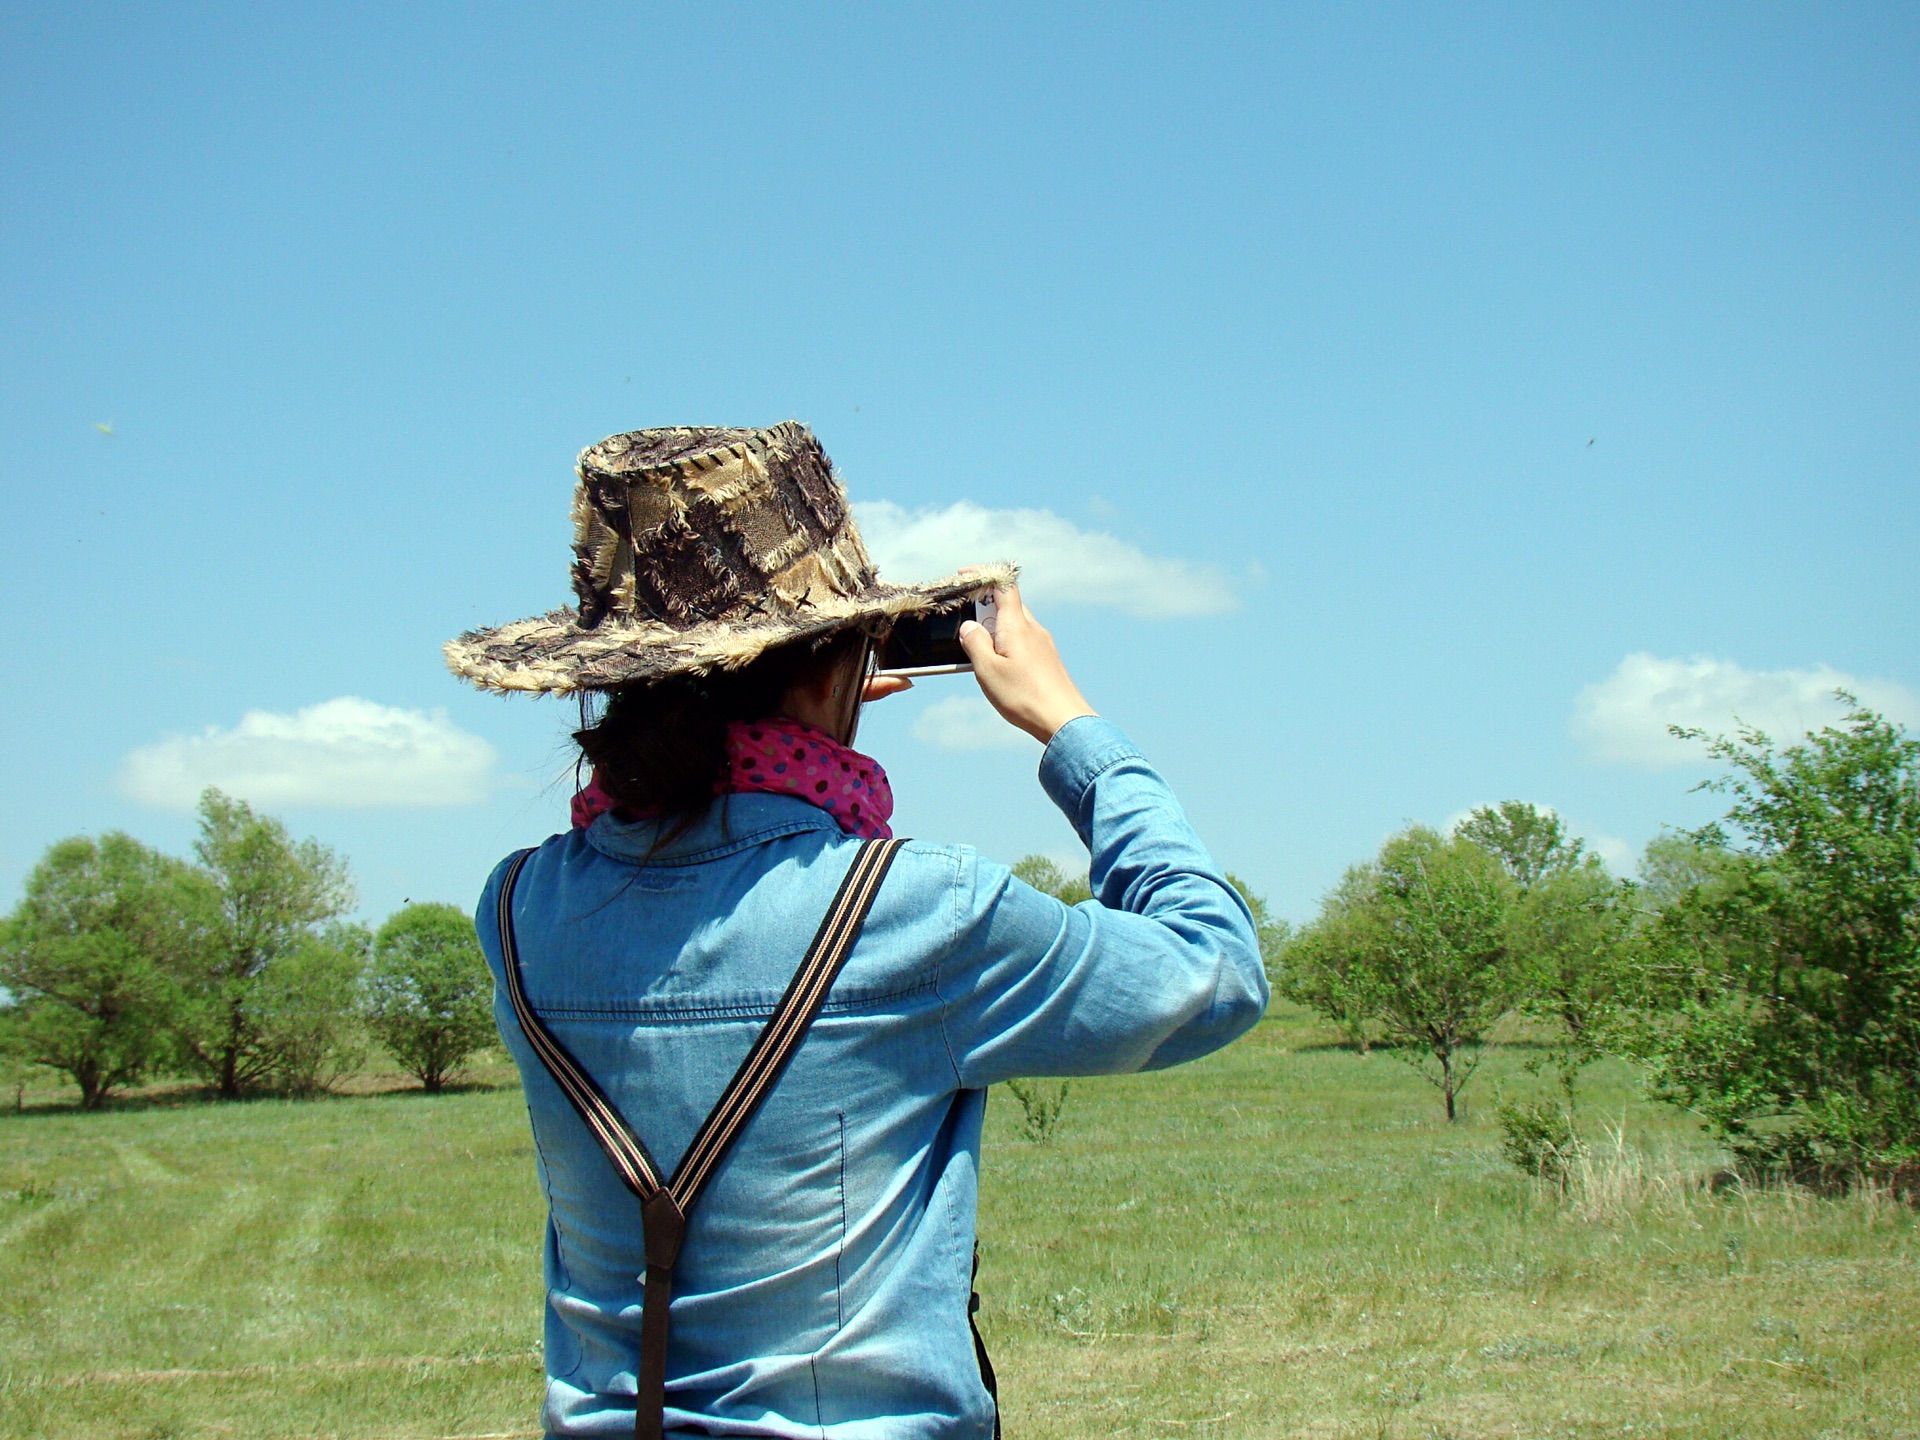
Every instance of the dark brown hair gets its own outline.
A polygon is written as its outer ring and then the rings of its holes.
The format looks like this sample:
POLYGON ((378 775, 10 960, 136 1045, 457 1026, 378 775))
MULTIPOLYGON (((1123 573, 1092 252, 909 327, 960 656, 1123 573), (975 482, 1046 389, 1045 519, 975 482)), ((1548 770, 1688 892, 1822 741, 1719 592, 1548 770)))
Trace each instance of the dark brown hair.
POLYGON ((581 692, 581 728, 573 732, 584 764, 592 767, 602 787, 619 807, 664 819, 655 849, 685 834, 712 803, 727 774, 726 729, 730 722, 757 720, 775 713, 791 687, 845 662, 862 644, 860 632, 850 629, 817 641, 796 642, 770 650, 739 669, 670 677, 599 692, 581 692))

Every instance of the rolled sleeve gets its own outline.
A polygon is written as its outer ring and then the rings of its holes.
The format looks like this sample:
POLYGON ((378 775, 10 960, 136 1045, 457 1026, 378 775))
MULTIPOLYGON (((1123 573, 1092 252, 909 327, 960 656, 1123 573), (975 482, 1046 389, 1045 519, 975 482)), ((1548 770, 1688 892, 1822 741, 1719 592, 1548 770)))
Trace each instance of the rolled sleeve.
POLYGON ((1068 819, 1084 843, 1089 839, 1090 812, 1086 804, 1095 781, 1108 767, 1126 760, 1143 758, 1129 739, 1113 724, 1094 714, 1070 720, 1055 733, 1042 755, 1038 774, 1044 791, 1068 819))

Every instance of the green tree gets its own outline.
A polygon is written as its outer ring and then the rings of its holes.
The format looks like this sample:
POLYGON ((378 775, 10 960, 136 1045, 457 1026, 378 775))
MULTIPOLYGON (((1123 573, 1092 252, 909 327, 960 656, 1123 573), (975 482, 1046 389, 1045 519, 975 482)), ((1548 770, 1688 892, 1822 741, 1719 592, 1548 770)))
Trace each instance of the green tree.
POLYGON ((1508 800, 1474 809, 1454 832, 1495 858, 1516 885, 1509 930, 1520 1011, 1553 1024, 1558 1034, 1543 1061, 1555 1068, 1570 1104, 1578 1070, 1600 1055, 1624 986, 1630 984, 1632 952, 1625 942, 1632 918, 1620 885, 1553 811, 1523 801, 1508 800))
POLYGON ((1585 842, 1569 834, 1560 818, 1552 811, 1517 800, 1505 800, 1496 805, 1476 807, 1453 833, 1481 847, 1500 861, 1513 880, 1522 887, 1531 887, 1549 875, 1573 869, 1582 859, 1585 842))
MULTIPOLYGON (((218 916, 212 941, 181 974, 186 999, 178 1031, 184 1064, 206 1077, 223 1097, 236 1097, 248 1089, 291 1079, 304 1063, 277 1047, 289 1037, 283 998, 294 976, 268 978, 274 967, 312 944, 324 943, 325 925, 348 909, 353 895, 343 860, 312 839, 294 841, 279 820, 255 814, 246 803, 210 788, 201 795, 195 854, 218 892, 218 916)), ((322 984, 313 997, 319 1002, 335 992, 322 984)), ((310 961, 294 961, 289 969, 313 968, 310 961)))
POLYGON ((1723 888, 1738 881, 1738 873, 1747 863, 1746 857, 1727 846, 1724 834, 1715 829, 1708 832, 1667 831, 1648 842, 1639 865, 1639 882, 1636 888, 1639 914, 1650 919, 1671 911, 1682 901, 1698 901, 1701 891, 1723 888))
POLYGON ((374 941, 372 965, 367 980, 367 1014, 374 1034, 405 1070, 417 1077, 428 1091, 439 1091, 469 1056, 493 1039, 492 979, 470 918, 455 906, 438 903, 415 903, 400 909, 382 926, 374 941))
POLYGON ((1570 1103, 1578 1070, 1604 1053, 1618 1028, 1620 1007, 1637 986, 1637 952, 1630 942, 1633 917, 1622 886, 1596 857, 1590 855, 1568 868, 1550 870, 1517 892, 1511 914, 1510 937, 1519 989, 1519 1008, 1526 1013, 1556 1023, 1559 1038, 1548 1054, 1570 1103))
POLYGON ((10 1096, 12 1106, 16 1112, 24 1110, 24 1096, 26 1088, 39 1068, 24 1049, 24 1037, 20 1025, 21 1014, 19 1004, 10 1001, 0 1008, 0 1091, 10 1096))
POLYGON ((1349 871, 1318 918, 1286 952, 1290 965, 1299 946, 1337 951, 1352 991, 1401 1056, 1441 1091, 1448 1120, 1457 1120, 1457 1098, 1479 1064, 1478 1047, 1495 1022, 1514 1006, 1519 987, 1508 938, 1515 885, 1500 863, 1479 846, 1459 836, 1448 838, 1419 825, 1387 840, 1376 860, 1349 871))
POLYGON ((1702 1115, 1748 1160, 1831 1177, 1920 1165, 1920 740, 1841 693, 1854 708, 1844 721, 1782 748, 1751 727, 1728 739, 1675 728, 1731 768, 1705 787, 1731 797, 1725 819, 1696 835, 1696 857, 1707 857, 1707 876, 1674 896, 1648 937, 1661 981, 1643 1012, 1639 1050, 1654 1062, 1658 1092, 1702 1115))
POLYGON ((258 1053, 266 1059, 265 1084, 295 1095, 312 1095, 327 1091, 360 1068, 366 1058, 365 1029, 360 1002, 372 938, 363 926, 334 922, 315 933, 303 934, 258 977, 246 1006, 258 1053))
POLYGON ((55 843, 29 876, 22 901, 0 928, 0 982, 12 993, 11 1044, 28 1061, 67 1073, 80 1089, 83 1108, 96 1109, 115 1089, 138 1082, 162 1060, 167 1029, 177 1015, 179 996, 171 972, 207 944, 214 917, 210 890, 188 865, 157 853, 125 834, 111 833, 98 840, 82 836, 55 843))
POLYGON ((1744 939, 1723 927, 1722 910, 1746 881, 1755 860, 1729 846, 1723 832, 1712 826, 1705 832, 1666 832, 1647 843, 1627 906, 1631 914, 1628 940, 1632 950, 1631 987, 1623 987, 1623 996, 1630 1001, 1629 1026, 1617 1039, 1627 1053, 1641 1054, 1654 1035, 1647 1022, 1657 1016, 1664 1023, 1689 1004, 1708 1004, 1724 991, 1723 979, 1744 939))
POLYGON ((1054 860, 1039 854, 1029 854, 1011 866, 1014 875, 1033 887, 1070 905, 1082 903, 1092 898, 1088 874, 1084 872, 1070 876, 1054 860))
POLYGON ((1328 898, 1315 922, 1289 935, 1280 948, 1274 966, 1273 983, 1276 993, 1329 1019, 1363 1056, 1371 1051, 1375 1018, 1381 1003, 1375 971, 1367 956, 1367 944, 1361 933, 1367 912, 1363 900, 1368 876, 1363 866, 1351 869, 1328 898))
POLYGON ((1292 932, 1290 924, 1282 918, 1274 916, 1266 900, 1238 875, 1228 871, 1226 878, 1247 904, 1253 920, 1263 963, 1270 985, 1277 985, 1283 952, 1292 932))

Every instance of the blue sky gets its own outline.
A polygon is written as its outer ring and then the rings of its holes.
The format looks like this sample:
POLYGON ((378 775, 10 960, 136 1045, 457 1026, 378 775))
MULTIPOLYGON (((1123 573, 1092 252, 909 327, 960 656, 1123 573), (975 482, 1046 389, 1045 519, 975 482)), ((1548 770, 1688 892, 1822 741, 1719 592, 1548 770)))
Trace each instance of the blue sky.
MULTIPOLYGON (((499 855, 565 824, 568 707, 470 692, 441 668, 445 638, 563 603, 573 455, 607 433, 656 424, 810 422, 841 469, 885 573, 1012 558, 1090 697, 1158 761, 1217 854, 1296 920, 1391 831, 1506 797, 1552 805, 1621 867, 1664 825, 1708 818, 1698 755, 1663 738, 1662 724, 1818 724, 1835 683, 1919 723, 1920 14, 1911 7, 1603 6, 330 6, 10 6, 0 20, 0 493, 9 666, 0 904, 56 837, 119 828, 184 854, 198 785, 221 782, 347 855, 372 920, 409 898, 468 902, 499 855)), ((862 738, 893 775, 901 833, 1065 856, 1075 842, 1033 784, 1037 746, 984 726, 968 680, 939 680, 871 711, 862 738)))

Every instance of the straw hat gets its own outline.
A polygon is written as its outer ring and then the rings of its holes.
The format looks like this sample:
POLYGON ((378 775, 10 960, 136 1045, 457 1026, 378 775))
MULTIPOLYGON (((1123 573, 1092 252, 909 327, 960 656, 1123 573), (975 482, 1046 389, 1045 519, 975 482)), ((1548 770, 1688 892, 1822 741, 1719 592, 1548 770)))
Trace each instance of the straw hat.
POLYGON ((452 673, 481 688, 505 692, 569 693, 742 665, 777 645, 853 627, 878 627, 899 616, 956 608, 968 596, 1013 579, 1012 566, 992 566, 927 584, 899 587, 879 583, 831 464, 808 428, 792 420, 764 429, 706 427, 638 430, 612 436, 580 453, 572 512, 574 536, 571 577, 578 607, 464 634, 444 647, 452 673))

